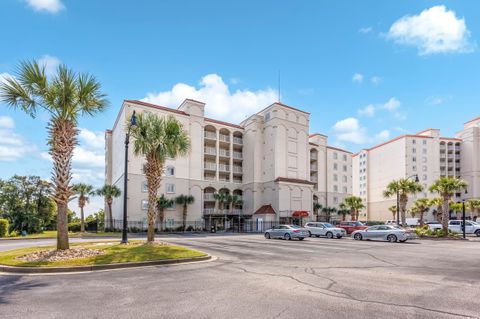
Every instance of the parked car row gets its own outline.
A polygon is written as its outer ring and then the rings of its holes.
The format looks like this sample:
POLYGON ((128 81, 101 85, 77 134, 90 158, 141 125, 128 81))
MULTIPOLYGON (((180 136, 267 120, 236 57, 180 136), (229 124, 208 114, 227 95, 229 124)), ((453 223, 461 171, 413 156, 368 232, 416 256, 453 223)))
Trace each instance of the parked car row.
MULTIPOLYGON (((466 234, 474 234, 479 237, 480 237, 480 224, 476 222, 467 220, 465 223, 466 227, 465 230, 466 234)), ((462 233, 463 231, 463 221, 461 220, 450 220, 448 224, 448 229, 453 232, 458 233, 462 233)), ((436 222, 426 222, 425 225, 426 225, 432 230, 439 230, 443 227, 441 223, 434 221, 436 222)))

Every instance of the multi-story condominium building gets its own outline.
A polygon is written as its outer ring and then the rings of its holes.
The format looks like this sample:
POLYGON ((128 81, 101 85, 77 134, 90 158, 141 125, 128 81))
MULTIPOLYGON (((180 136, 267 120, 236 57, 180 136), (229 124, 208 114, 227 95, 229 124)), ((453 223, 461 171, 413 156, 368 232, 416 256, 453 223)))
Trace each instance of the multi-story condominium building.
MULTIPOLYGON (((431 198, 438 195, 429 192, 428 187, 437 179, 442 176, 461 177, 469 183, 468 194, 456 193, 454 199, 458 201, 467 198, 480 198, 480 117, 464 124, 464 129, 456 134, 456 138, 441 137, 439 129, 428 129, 413 135, 403 135, 381 144, 361 151, 353 156, 352 168, 353 172, 353 194, 362 198, 366 206, 359 217, 370 220, 387 220, 393 218, 388 208, 396 204, 396 196, 386 200, 382 194, 386 187, 392 180, 417 175, 420 183, 424 185, 424 191, 416 195, 409 203, 410 206, 415 198, 426 197, 431 198)), ((431 213, 426 215, 426 218, 434 219, 431 213)))
MULTIPOLYGON (((309 135, 310 113, 276 102, 237 125, 204 117, 204 103, 187 99, 176 109, 169 108, 139 101, 128 100, 124 101, 112 130, 106 131, 106 182, 115 185, 123 191, 124 169, 124 146, 126 121, 135 110, 137 114, 155 114, 159 116, 172 115, 180 122, 191 139, 191 149, 188 156, 167 160, 159 193, 171 198, 184 194, 194 195, 195 200, 188 210, 188 221, 226 223, 226 227, 239 220, 294 222, 295 218, 311 219, 313 201, 317 201, 324 206, 335 207, 351 192, 351 153, 327 145, 327 136, 319 134, 309 135), (228 203, 221 205, 215 200, 214 193, 225 193, 238 195, 243 203, 230 208, 228 203)), ((128 167, 128 220, 145 221, 147 205, 147 184, 142 169, 145 160, 134 155, 130 148, 128 167)), ((182 220, 182 208, 174 206, 166 211, 167 224, 182 220)), ((123 211, 123 198, 116 198, 113 203, 113 217, 121 220, 123 211)))

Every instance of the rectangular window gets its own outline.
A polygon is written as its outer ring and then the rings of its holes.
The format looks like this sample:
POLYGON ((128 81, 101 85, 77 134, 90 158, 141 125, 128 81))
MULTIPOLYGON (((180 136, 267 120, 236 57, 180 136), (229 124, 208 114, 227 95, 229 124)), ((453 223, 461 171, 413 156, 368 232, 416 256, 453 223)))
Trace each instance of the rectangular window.
POLYGON ((416 148, 413 148, 412 151, 412 153, 416 153, 416 148))
POLYGON ((147 193, 148 191, 148 184, 145 180, 143 183, 142 181, 142 192, 147 193))
POLYGON ((334 170, 338 170, 338 164, 336 163, 334 163, 333 168, 334 170))
POLYGON ((343 155, 343 160, 346 161, 347 161, 347 155, 343 155))
POLYGON ((342 178, 343 182, 347 182, 347 176, 344 175, 342 178))
POLYGON ((172 206, 171 206, 166 209, 171 210, 176 210, 176 204, 174 200, 172 206))
POLYGON ((343 165, 343 171, 346 172, 347 170, 347 166, 345 165, 343 165))
POLYGON ((412 140, 412 144, 416 144, 416 140, 412 140))
POLYGON ((338 198, 336 197, 334 197, 333 200, 336 205, 338 202, 338 198))
POLYGON ((333 154, 333 158, 336 159, 338 158, 338 154, 334 152, 333 154))
POLYGON ((338 187, 339 186, 335 185, 333 187, 334 192, 338 192, 338 187))
POLYGON ((148 208, 148 200, 142 200, 141 205, 141 209, 143 210, 147 210, 148 208))
POLYGON ((424 140, 422 141, 423 145, 426 145, 428 143, 426 142, 428 141, 424 140))
POLYGON ((166 193, 175 193, 175 184, 166 184, 166 193))
POLYGON ((343 187, 343 193, 347 193, 348 191, 347 192, 347 187, 343 187))
POLYGON ((175 174, 175 168, 172 166, 168 166, 165 171, 165 175, 168 176, 174 176, 175 174))
POLYGON ((336 181, 338 180, 338 178, 337 174, 334 174, 333 176, 333 180, 336 181))

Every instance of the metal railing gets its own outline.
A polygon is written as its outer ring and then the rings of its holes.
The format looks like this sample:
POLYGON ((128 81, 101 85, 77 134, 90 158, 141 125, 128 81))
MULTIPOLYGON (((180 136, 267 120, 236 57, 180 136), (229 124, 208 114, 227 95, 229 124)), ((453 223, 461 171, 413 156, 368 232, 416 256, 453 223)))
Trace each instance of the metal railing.
POLYGON ((223 164, 219 164, 219 170, 222 172, 230 172, 230 165, 223 164))
POLYGON ((243 168, 240 166, 233 166, 233 172, 236 173, 241 173, 243 172, 243 168))
POLYGON ((233 158, 238 159, 243 159, 243 154, 240 152, 235 152, 234 150, 233 154, 233 158))
POLYGON ((216 155, 216 149, 212 147, 205 147, 204 149, 204 153, 207 154, 212 155, 216 155))
POLYGON ((207 201, 215 201, 215 197, 213 193, 205 193, 204 196, 204 200, 207 201))
POLYGON ((216 170, 217 167, 215 163, 205 162, 204 163, 204 169, 207 170, 216 170))
POLYGON ((220 134, 219 136, 219 140, 222 141, 226 142, 230 142, 230 136, 228 135, 220 134))
POLYGON ((207 131, 204 132, 204 137, 210 139, 216 140, 216 133, 207 131))
POLYGON ((225 157, 230 157, 230 152, 229 150, 221 149, 219 151, 219 155, 225 157))
POLYGON ((243 139, 238 137, 233 137, 233 143, 238 144, 243 144, 243 139))

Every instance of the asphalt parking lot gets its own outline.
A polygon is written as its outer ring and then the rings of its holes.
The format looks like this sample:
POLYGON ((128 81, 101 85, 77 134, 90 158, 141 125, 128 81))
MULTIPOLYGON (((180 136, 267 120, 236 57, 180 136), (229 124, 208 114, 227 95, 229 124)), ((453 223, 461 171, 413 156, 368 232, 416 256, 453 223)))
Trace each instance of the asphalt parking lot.
MULTIPOLYGON (((216 256, 214 261, 189 264, 62 275, 38 275, 32 276, 0 275, 0 306, 2 318, 238 318, 480 318, 480 242, 464 241, 413 241, 402 244, 341 239, 308 238, 303 241, 265 240, 262 235, 224 235, 164 236, 161 240, 202 250, 216 256)), ((0 241, 0 250, 15 243, 6 244, 0 241)))

